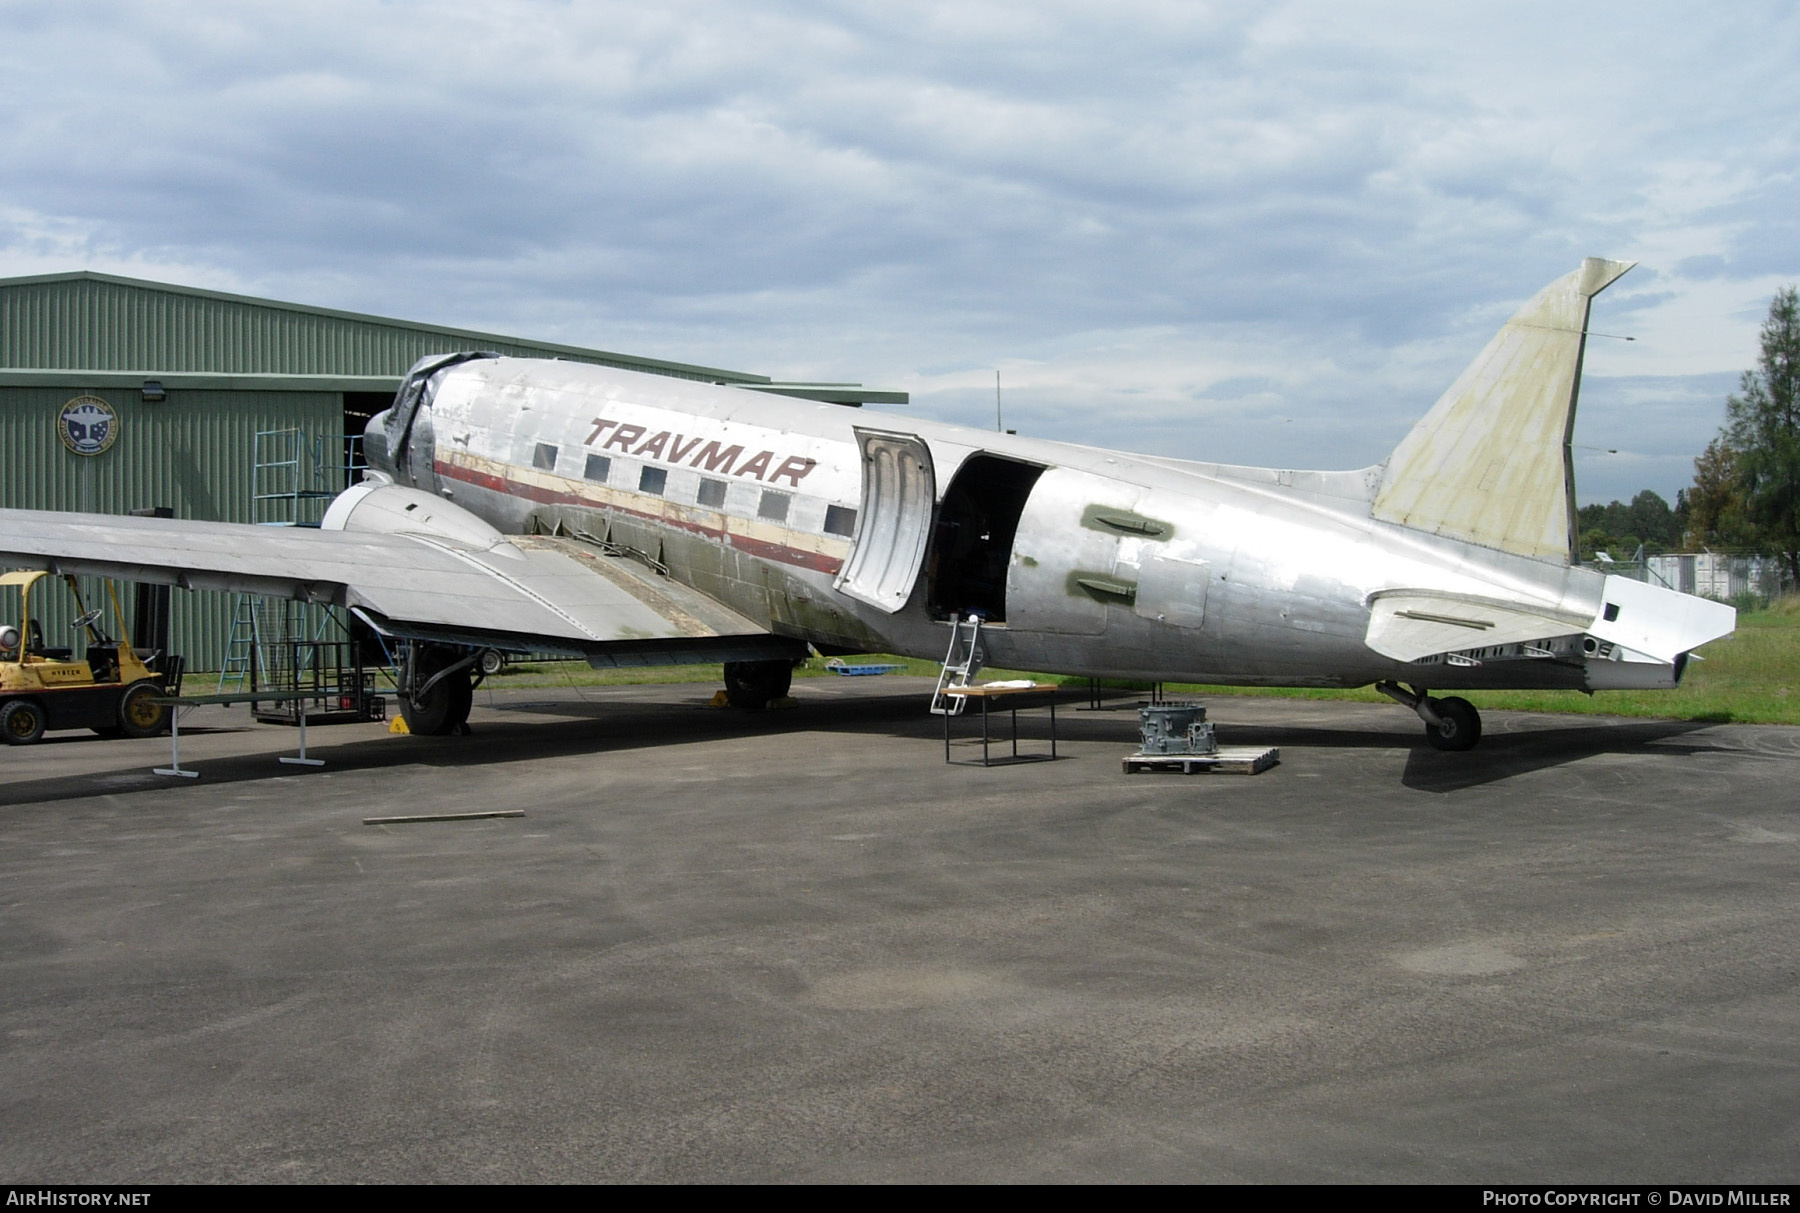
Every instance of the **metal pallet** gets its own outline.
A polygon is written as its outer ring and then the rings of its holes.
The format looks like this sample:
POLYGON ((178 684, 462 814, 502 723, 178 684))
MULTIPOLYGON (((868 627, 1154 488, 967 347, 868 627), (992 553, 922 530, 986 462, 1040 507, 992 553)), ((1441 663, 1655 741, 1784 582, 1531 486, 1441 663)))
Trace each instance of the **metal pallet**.
POLYGON ((1122 759, 1124 773, 1163 772, 1179 772, 1185 774, 1212 772, 1246 774, 1257 774, 1279 763, 1279 748, 1221 746, 1211 754, 1163 755, 1130 755, 1122 759))

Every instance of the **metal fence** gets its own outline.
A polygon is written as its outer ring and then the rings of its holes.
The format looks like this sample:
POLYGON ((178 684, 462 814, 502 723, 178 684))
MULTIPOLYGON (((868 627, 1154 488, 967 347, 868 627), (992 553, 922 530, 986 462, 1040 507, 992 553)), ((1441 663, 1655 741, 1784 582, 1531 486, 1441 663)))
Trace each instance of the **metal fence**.
POLYGON ((1676 591, 1742 606, 1765 606, 1778 597, 1796 592, 1796 587, 1784 561, 1776 557, 1761 555, 1738 555, 1706 552, 1652 555, 1636 561, 1596 562, 1588 566, 1598 571, 1642 581, 1676 591))

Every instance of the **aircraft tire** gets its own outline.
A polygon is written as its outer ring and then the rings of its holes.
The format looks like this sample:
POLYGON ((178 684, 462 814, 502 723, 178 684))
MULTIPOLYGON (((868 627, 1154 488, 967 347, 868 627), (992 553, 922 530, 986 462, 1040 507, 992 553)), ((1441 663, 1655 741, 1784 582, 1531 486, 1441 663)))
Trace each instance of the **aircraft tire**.
MULTIPOLYGON (((438 736, 457 732, 465 725, 472 708, 473 684, 466 674, 459 672, 447 676, 434 685, 422 699, 416 702, 411 695, 399 695, 400 709, 409 733, 416 736, 438 736)), ((462 656, 455 650, 432 645, 419 655, 417 674, 420 682, 424 682, 462 656)))
POLYGON ((144 738, 158 735, 168 730, 170 709, 165 705, 151 702, 164 694, 164 688, 154 680, 145 679, 133 684, 126 689, 119 702, 117 713, 118 719, 118 735, 129 738, 144 738))
POLYGON ((9 701, 0 706, 0 735, 7 744, 18 745, 34 744, 42 738, 47 724, 47 718, 42 707, 31 700, 18 699, 9 701))
POLYGON ((724 663, 724 677, 726 693, 732 707, 742 710, 762 710, 772 700, 786 696, 791 686, 793 663, 787 660, 724 663))
POLYGON ((1450 752, 1470 751, 1480 741, 1481 723, 1478 710, 1466 700, 1457 696, 1431 700, 1431 705, 1443 722, 1442 726, 1426 724, 1426 735, 1429 743, 1438 750, 1450 752))

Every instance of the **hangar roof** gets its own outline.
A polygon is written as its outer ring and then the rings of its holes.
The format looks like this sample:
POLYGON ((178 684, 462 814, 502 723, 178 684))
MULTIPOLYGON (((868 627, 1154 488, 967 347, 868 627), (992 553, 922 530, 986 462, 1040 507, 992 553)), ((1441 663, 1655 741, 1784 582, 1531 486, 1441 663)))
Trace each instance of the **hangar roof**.
POLYGON ((392 391, 412 364, 423 355, 465 349, 485 349, 516 356, 558 358, 841 403, 905 403, 906 393, 869 390, 855 384, 775 383, 768 376, 421 323, 85 271, 0 279, 0 384, 43 383, 46 373, 78 371, 137 382, 146 377, 236 380, 228 386, 311 387, 345 391, 392 391))

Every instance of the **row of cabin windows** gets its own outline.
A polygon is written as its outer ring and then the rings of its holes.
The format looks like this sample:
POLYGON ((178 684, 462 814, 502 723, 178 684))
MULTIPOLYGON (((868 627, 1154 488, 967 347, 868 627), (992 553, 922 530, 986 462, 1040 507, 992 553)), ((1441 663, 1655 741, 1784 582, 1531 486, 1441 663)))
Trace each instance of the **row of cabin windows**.
MULTIPOLYGON (((787 520, 791 494, 766 489, 762 492, 758 508, 758 518, 782 523, 787 520)), ((823 529, 828 533, 848 537, 854 534, 857 513, 856 509, 835 505, 828 505, 823 529)), ((720 510, 725 504, 727 482, 721 479, 702 477, 695 500, 701 506, 720 510)), ((660 496, 665 495, 667 484, 667 469, 647 465, 640 470, 638 492, 660 496)), ((586 457, 584 479, 605 484, 610 478, 611 458, 590 452, 586 457)), ((559 450, 554 444, 536 443, 532 461, 534 468, 554 472, 559 450)))

